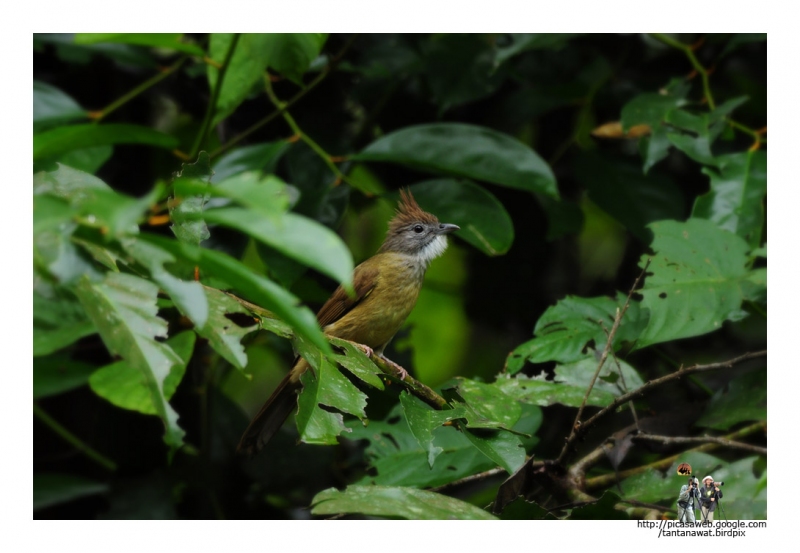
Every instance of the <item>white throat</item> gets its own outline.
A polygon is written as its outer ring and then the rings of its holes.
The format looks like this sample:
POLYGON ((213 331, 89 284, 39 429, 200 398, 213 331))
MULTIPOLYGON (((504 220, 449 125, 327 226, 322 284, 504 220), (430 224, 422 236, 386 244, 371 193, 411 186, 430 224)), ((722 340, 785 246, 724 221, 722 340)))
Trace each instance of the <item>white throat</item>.
POLYGON ((434 259, 442 255, 446 250, 448 245, 447 238, 443 235, 439 235, 434 239, 420 251, 419 256, 425 267, 434 259))

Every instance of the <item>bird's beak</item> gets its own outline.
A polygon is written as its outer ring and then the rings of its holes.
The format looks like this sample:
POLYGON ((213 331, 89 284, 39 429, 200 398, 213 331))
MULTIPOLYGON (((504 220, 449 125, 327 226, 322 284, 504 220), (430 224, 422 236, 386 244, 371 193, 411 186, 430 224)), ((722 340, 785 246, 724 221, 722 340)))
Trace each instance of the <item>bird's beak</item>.
POLYGON ((460 227, 454 224, 441 223, 437 231, 437 234, 448 234, 460 229, 460 227))

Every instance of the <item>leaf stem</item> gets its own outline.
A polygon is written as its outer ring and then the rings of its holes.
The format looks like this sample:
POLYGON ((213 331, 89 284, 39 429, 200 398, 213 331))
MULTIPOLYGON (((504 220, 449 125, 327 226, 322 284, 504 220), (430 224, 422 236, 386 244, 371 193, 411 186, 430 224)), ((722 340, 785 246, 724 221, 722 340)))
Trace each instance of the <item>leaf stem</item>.
POLYGON ((229 66, 230 61, 238 43, 241 33, 235 33, 228 48, 222 65, 219 69, 216 82, 211 95, 200 131, 198 134, 190 154, 190 158, 194 159, 207 136, 209 132, 213 118, 216 113, 217 104, 221 91, 225 75, 229 66))
POLYGON ((34 416, 37 418, 63 439, 72 445, 87 457, 111 472, 117 471, 117 464, 96 451, 60 424, 34 402, 33 407, 34 416))
POLYGON ((304 133, 286 108, 286 104, 280 100, 274 92, 269 75, 265 74, 264 79, 265 90, 270 100, 280 113, 295 135, 297 136, 318 155, 336 177, 335 185, 344 180, 352 185, 347 178, 338 168, 332 160, 332 156, 328 153, 308 135, 304 133))
POLYGON ((235 137, 209 154, 211 159, 213 159, 230 149, 244 139, 263 127, 284 112, 312 90, 330 74, 339 60, 351 46, 357 35, 353 35, 345 44, 340 51, 336 54, 325 68, 307 85, 303 88, 290 99, 284 103, 282 108, 276 110, 257 122, 235 137))
POLYGON ((160 82, 178 70, 190 56, 183 56, 173 64, 131 90, 101 110, 100 111, 90 112, 90 117, 94 124, 98 124, 104 118, 139 95, 160 82))
POLYGON ((715 103, 710 89, 709 80, 709 71, 704 68, 695 55, 691 45, 687 45, 674 39, 668 35, 661 33, 652 33, 649 35, 667 45, 682 51, 689 60, 693 67, 700 75, 702 80, 704 95, 710 109, 715 109, 715 103))

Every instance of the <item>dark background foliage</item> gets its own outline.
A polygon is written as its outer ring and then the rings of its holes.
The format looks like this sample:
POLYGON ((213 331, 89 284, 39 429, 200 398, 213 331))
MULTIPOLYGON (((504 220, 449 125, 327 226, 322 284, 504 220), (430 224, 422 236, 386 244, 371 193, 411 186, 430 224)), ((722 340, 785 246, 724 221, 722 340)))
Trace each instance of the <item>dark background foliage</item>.
MULTIPOLYGON (((158 130, 175 140, 163 147, 121 140, 72 151, 35 158, 34 171, 52 171, 56 161, 94 174, 118 192, 140 198, 206 151, 220 179, 220 161, 249 145, 271 144, 272 151, 239 161, 243 167, 276 175, 293 187, 294 211, 338 232, 358 263, 378 249, 399 188, 438 178, 471 177, 472 182, 420 184, 418 198, 442 203, 442 221, 458 207, 442 190, 486 190, 497 202, 464 201, 484 230, 498 228, 490 217, 507 215, 513 225, 513 237, 496 256, 456 235, 445 257, 432 263, 419 306, 386 353, 427 385, 445 390, 458 376, 490 383, 506 366, 511 351, 529 340, 544 311, 569 295, 590 298, 626 294, 641 272, 640 257, 653 251, 651 222, 698 216, 697 198, 709 192, 716 160, 750 151, 766 160, 766 35, 332 35, 322 41, 321 57, 269 66, 271 93, 281 101, 297 98, 287 109, 294 121, 277 115, 251 133, 250 128, 276 111, 260 80, 205 134, 203 124, 215 95, 200 55, 111 39, 96 42, 67 35, 34 35, 34 79, 38 86, 55 87, 73 99, 82 114, 34 120, 36 137, 71 123, 102 119, 101 125, 132 124, 158 130), (466 123, 513 136, 545 160, 557 182, 558 194, 536 187, 520 189, 481 178, 467 159, 462 175, 416 162, 381 162, 369 157, 370 144, 416 124, 466 123), (673 117, 713 113, 709 98, 717 105, 746 96, 716 127, 708 122, 701 129, 673 117), (158 74, 165 77, 108 111, 112 104, 158 74), (682 130, 674 142, 659 134, 662 125, 682 130), (702 146, 703 132, 711 134, 711 149, 702 146), (336 174, 320 152, 335 160, 336 174), (639 137, 636 125, 649 125, 639 137), (630 103, 648 94, 639 107, 630 103)), ((116 360, 96 333, 80 338, 65 349, 77 385, 37 397, 34 423, 34 517, 47 518, 304 518, 316 493, 376 476, 375 442, 345 438, 335 447, 300 444, 290 423, 255 461, 236 457, 235 447, 249 417, 289 367, 291 344, 263 330, 245 337, 249 381, 200 337, 172 399, 186 445, 174 452, 165 444, 159 418, 116 407, 85 385, 93 370, 116 360), (84 453, 85 446, 114 464, 113 471, 84 453), (78 443, 67 443, 54 424, 74 434, 78 443)), ((613 478, 590 491, 594 499, 606 492, 650 507, 624 516, 641 517, 672 509, 681 481, 669 474, 663 494, 646 492, 660 485, 645 467, 676 453, 697 460, 703 472, 736 465, 745 497, 756 505, 741 518, 765 518, 766 455, 733 448, 687 453, 699 444, 643 443, 615 433, 634 422, 627 406, 602 422, 569 454, 578 459, 607 442, 616 449, 589 471, 588 479, 633 470, 620 487, 613 478)), ((756 361, 675 380, 634 403, 650 434, 692 437, 723 436, 759 421, 765 425, 740 439, 755 447, 766 447, 766 361, 756 361), (725 413, 746 407, 752 415, 736 421, 725 413)), ((766 294, 761 301, 748 301, 714 333, 697 332, 638 350, 631 342, 618 348, 618 356, 635 367, 643 382, 695 363, 711 363, 766 348, 766 294)), ((233 229, 211 226, 210 238, 201 245, 229 254, 284 286, 315 310, 337 283, 233 229)), ((575 420, 575 407, 556 402, 542 406, 526 451, 537 459, 557 459, 575 420)), ((547 509, 568 505, 554 514, 579 518, 585 496, 539 484, 525 491, 535 503, 518 504, 504 516, 541 517, 547 509)), ((397 421, 399 386, 369 392, 369 426, 350 424, 353 439, 397 421)), ((497 474, 443 492, 481 507, 491 503, 504 476, 497 474)), ((752 251, 763 245, 763 257, 749 260, 750 268, 766 267, 766 214, 742 235, 752 251)), ((562 359, 519 361, 513 372, 555 379, 562 359)), ((192 325, 173 308, 162 311, 171 337, 192 325)), ((209 35, 187 35, 183 42, 213 55, 214 41, 209 35)), ((765 188, 734 206, 742 210, 766 204, 765 188)), ((154 234, 172 238, 169 227, 151 219, 141 227, 154 234)), ((35 361, 34 384, 46 368, 53 355, 35 361)), ((617 498, 592 518, 611 518, 617 498)), ((474 464, 472 473, 495 467, 474 464)))

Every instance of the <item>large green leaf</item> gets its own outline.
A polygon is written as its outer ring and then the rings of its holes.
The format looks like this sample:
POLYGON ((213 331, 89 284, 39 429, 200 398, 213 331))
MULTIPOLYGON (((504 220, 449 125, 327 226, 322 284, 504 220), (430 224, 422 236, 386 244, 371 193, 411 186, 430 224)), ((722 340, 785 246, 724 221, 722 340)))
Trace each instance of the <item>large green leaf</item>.
POLYGON ((33 509, 36 510, 68 502, 79 498, 102 493, 108 492, 108 484, 87 479, 76 475, 43 473, 33 475, 33 509))
MULTIPOLYGON (((213 122, 217 123, 232 113, 246 98, 263 77, 267 68, 270 67, 299 83, 303 74, 319 53, 327 37, 325 34, 250 34, 246 33, 240 35, 224 77, 213 122)), ((219 64, 223 63, 234 38, 232 33, 213 33, 209 43, 209 56, 219 64)), ((210 64, 208 70, 208 80, 213 91, 220 71, 210 64)))
POLYGON ((142 234, 141 238, 169 252, 178 258, 198 266, 202 274, 206 272, 222 280, 236 289, 248 299, 261 307, 269 310, 286 322, 300 335, 304 337, 327 354, 331 353, 330 347, 318 325, 315 315, 306 307, 301 306, 297 297, 275 283, 256 273, 240 262, 224 253, 149 234, 142 234))
POLYGON ((195 328, 196 332, 202 337, 207 339, 216 352, 237 368, 244 369, 247 364, 247 357, 240 341, 244 336, 258 329, 257 320, 251 317, 246 309, 239 303, 223 292, 210 288, 204 288, 204 294, 208 303, 208 318, 201 326, 198 322, 195 328), (235 318, 236 313, 246 315, 242 318, 235 318))
POLYGON ((354 415, 360 418, 365 418, 366 395, 360 391, 327 359, 323 358, 318 364, 316 377, 311 370, 307 370, 301 378, 303 389, 298 399, 298 411, 296 420, 301 442, 315 444, 337 444, 337 435, 349 430, 344 424, 342 414, 325 409, 323 406, 354 415))
POLYGON ((209 184, 212 174, 209 157, 206 152, 202 151, 195 162, 183 164, 173 183, 173 197, 169 204, 169 213, 172 224, 170 228, 180 242, 196 245, 209 238, 210 234, 207 225, 201 217, 208 195, 209 184))
MULTIPOLYGON (((158 415, 157 406, 154 404, 146 378, 143 377, 142 372, 125 360, 121 360, 101 368, 94 372, 89 379, 90 386, 96 394, 118 407, 139 412, 148 415, 158 415)), ((180 362, 174 364, 170 367, 168 375, 164 378, 162 387, 164 398, 168 401, 174 394, 183 377, 188 363, 191 357, 195 341, 195 334, 190 331, 184 331, 165 342, 179 358, 180 362)))
POLYGON ((97 332, 95 325, 86 315, 85 311, 72 293, 64 288, 54 288, 39 281, 34 285, 33 304, 33 352, 34 356, 48 355, 72 344, 79 339, 97 332))
POLYGON ((74 150, 96 146, 115 144, 143 144, 170 150, 178 147, 178 139, 172 136, 150 128, 131 124, 80 124, 59 127, 46 131, 34 136, 33 149, 33 155, 34 161, 56 157, 74 150))
POLYGON ((291 144, 283 139, 278 141, 254 144, 234 149, 216 159, 213 166, 214 174, 211 181, 217 183, 236 175, 249 171, 262 171, 266 173, 274 172, 277 163, 291 144))
POLYGON ((368 515, 401 518, 413 520, 495 520, 494 516, 471 504, 449 497, 431 492, 409 488, 377 486, 349 486, 344 492, 332 488, 321 492, 312 500, 312 515, 329 515, 343 513, 360 513, 368 515))
POLYGON ((451 409, 443 410, 435 410, 425 405, 418 399, 404 391, 400 396, 400 400, 406 421, 412 433, 421 447, 427 451, 429 465, 433 468, 435 459, 444 451, 442 447, 433 444, 433 431, 448 422, 463 416, 463 409, 455 410, 451 409))
POLYGON ((165 337, 167 332, 165 321, 157 316, 156 298, 158 291, 157 286, 136 276, 113 272, 108 274, 103 282, 93 283, 84 277, 77 286, 76 292, 88 315, 94 322, 106 346, 113 355, 119 355, 131 366, 138 370, 145 381, 157 414, 166 425, 165 442, 173 448, 181 447, 184 433, 177 423, 178 416, 169 404, 164 394, 164 383, 172 365, 182 363, 181 358, 165 343, 156 341, 157 337, 165 337))
POLYGON ((672 181, 662 175, 653 175, 645 176, 638 167, 594 154, 585 154, 578 157, 574 164, 576 178, 587 190, 592 201, 623 225, 643 243, 649 243, 653 235, 646 227, 649 223, 660 220, 684 217, 684 202, 681 191, 672 181))
MULTIPOLYGON (((523 368, 526 360, 532 363, 542 363, 548 361, 557 361, 563 363, 570 363, 593 355, 594 349, 602 349, 607 339, 604 328, 609 331, 613 326, 617 310, 622 308, 626 300, 626 295, 619 293, 616 299, 606 297, 584 298, 569 296, 548 309, 539 319, 534 330, 535 338, 519 346, 509 355, 506 368, 510 374, 514 374, 523 368)), ((626 341, 635 341, 647 322, 646 313, 642 312, 636 302, 632 302, 621 323, 614 339, 614 350, 618 349, 626 341)))
POLYGON ((692 216, 711 220, 721 228, 732 232, 743 238, 753 249, 760 245, 766 215, 764 200, 767 189, 767 153, 759 150, 754 152, 750 151, 720 156, 716 159, 719 171, 709 168, 703 168, 703 173, 709 176, 712 190, 696 199, 692 216))
POLYGON ((338 282, 348 285, 352 282, 353 262, 350 253, 343 241, 331 230, 308 218, 292 213, 285 213, 276 221, 254 210, 230 207, 207 210, 204 215, 206 221, 238 230, 290 257, 333 278, 338 282))
POLYGON ((476 448, 495 463, 511 474, 520 468, 525 461, 525 451, 519 436, 503 430, 475 430, 465 429, 463 433, 476 448))
POLYGON ((179 33, 76 33, 74 39, 74 43, 87 45, 107 42, 112 43, 120 43, 145 46, 163 49, 175 50, 196 56, 202 57, 206 54, 203 49, 196 45, 183 40, 183 34, 179 33))
POLYGON ((485 127, 456 123, 436 123, 407 127, 384 136, 375 141, 352 159, 367 161, 395 162, 425 170, 484 181, 513 188, 542 193, 558 199, 558 192, 555 178, 549 166, 532 149, 510 136, 485 127))
POLYGON ((767 419, 767 370, 752 371, 733 379, 725 389, 720 389, 714 394, 705 411, 696 424, 703 427, 726 431, 738 423, 749 421, 759 421, 767 419))
POLYGON ((503 206, 490 192, 470 181, 449 179, 440 179, 427 181, 415 184, 409 188, 421 207, 425 210, 436 215, 443 222, 456 224, 462 228, 455 234, 488 255, 492 256, 505 254, 512 245, 514 237, 514 228, 510 217, 503 206))
POLYGON ((367 484, 425 487, 439 486, 494 467, 495 463, 478 451, 464 435, 453 427, 435 427, 432 431, 433 439, 430 446, 421 444, 412 432, 402 413, 400 405, 396 405, 383 420, 371 420, 367 426, 359 421, 352 421, 346 425, 352 430, 341 437, 351 440, 366 440, 368 444, 365 454, 376 474, 367 475, 358 483, 367 484), (442 450, 431 468, 429 461, 430 448, 442 450))
POLYGON ((144 241, 133 239, 124 241, 122 245, 126 252, 138 262, 149 270, 152 279, 167 292, 180 311, 190 319, 199 328, 205 327, 209 312, 209 304, 200 282, 180 280, 165 269, 164 265, 175 262, 175 257, 168 252, 154 245, 144 241))
POLYGON ((534 50, 558 50, 565 46, 570 40, 582 35, 578 33, 511 33, 499 35, 495 41, 495 65, 502 64, 515 55, 525 51, 534 50))
POLYGON ((469 408, 466 418, 468 428, 482 428, 486 429, 499 428, 510 429, 516 424, 522 413, 520 405, 496 386, 469 379, 458 377, 456 390, 469 408))
MULTIPOLYGON (((719 228, 711 221, 693 218, 683 223, 675 221, 662 221, 650 225, 655 237, 651 247, 655 251, 643 289, 641 307, 650 310, 649 322, 636 343, 636 349, 657 343, 703 334, 720 329, 724 320, 741 318, 741 304, 744 297, 743 283, 749 274, 746 268, 748 246, 742 238, 719 228)), ((640 262, 643 267, 648 255, 640 262)))
POLYGON ((34 133, 47 126, 86 118, 86 111, 71 97, 59 89, 49 84, 34 79, 33 86, 33 115, 34 133))
MULTIPOLYGON (((518 401, 542 407, 558 404, 574 407, 579 407, 582 403, 587 387, 582 385, 575 385, 547 380, 543 377, 527 377, 523 375, 518 375, 513 378, 499 378, 494 384, 507 395, 518 401)), ((608 405, 614 398, 615 394, 593 387, 586 404, 601 407, 608 405)))
POLYGON ((636 125, 648 125, 653 129, 657 129, 669 111, 684 104, 685 100, 679 95, 668 95, 653 93, 644 93, 635 97, 623 106, 621 114, 621 121, 622 129, 625 133, 632 127, 636 125))

